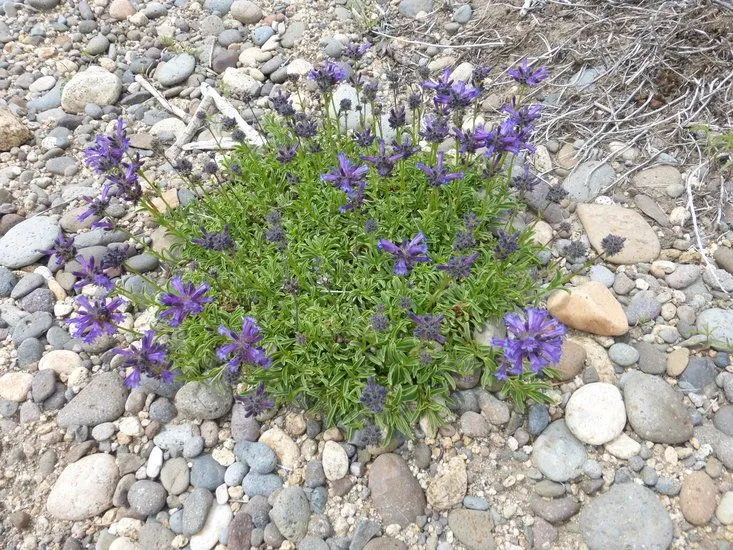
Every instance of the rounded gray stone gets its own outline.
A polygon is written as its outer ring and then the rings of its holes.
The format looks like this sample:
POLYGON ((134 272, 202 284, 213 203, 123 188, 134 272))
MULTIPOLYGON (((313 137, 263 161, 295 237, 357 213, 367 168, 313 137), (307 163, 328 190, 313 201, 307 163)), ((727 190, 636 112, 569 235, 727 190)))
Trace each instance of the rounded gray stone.
POLYGON ((51 248, 59 232, 58 222, 51 218, 43 216, 36 216, 27 219, 14 226, 0 239, 0 265, 13 269, 17 269, 31 264, 43 257, 42 251, 51 248))
POLYGON ((225 467, 220 464, 210 455, 203 455, 192 460, 192 465, 190 473, 190 483, 195 487, 201 487, 213 491, 224 482, 225 467))
POLYGON ((278 493, 273 504, 273 508, 270 512, 270 517, 282 535, 291 541, 297 542, 301 540, 305 537, 307 531, 310 514, 310 508, 307 496, 301 487, 287 487, 278 493))
POLYGON ((141 480, 134 483, 129 490, 127 496, 128 501, 132 510, 144 516, 150 516, 155 514, 161 510, 165 505, 168 492, 160 483, 148 480, 141 480))
POLYGON ((623 343, 615 343, 610 347, 608 352, 609 356, 613 362, 623 367, 627 367, 632 365, 638 361, 639 357, 639 352, 630 345, 623 343))
POLYGON ((155 77, 161 85, 168 87, 174 86, 183 82, 193 73, 196 65, 196 61, 194 57, 187 53, 180 53, 165 63, 155 72, 155 77))
POLYGON ((199 532, 203 527, 208 513, 214 499, 212 493, 204 488, 194 488, 184 501, 182 519, 182 534, 186 536, 190 536, 199 532))
POLYGON ((175 395, 175 404, 178 411, 182 416, 205 420, 215 420, 228 413, 231 408, 233 399, 230 387, 219 385, 207 384, 200 382, 188 382, 175 395))
POLYGON ((277 464, 277 457, 274 451, 269 447, 263 443, 243 441, 244 442, 237 443, 234 450, 235 454, 242 462, 246 462, 250 467, 253 472, 260 474, 267 474, 272 472, 275 468, 277 464))
POLYGON ((612 486, 608 492, 595 498, 585 505, 580 514, 578 523, 582 537, 591 550, 624 550, 628 548, 666 548, 671 544, 673 536, 673 524, 666 509, 652 491, 634 483, 625 483, 612 486))
POLYGON ((586 452, 582 443, 575 438, 566 425, 564 420, 557 420, 548 426, 537 439, 533 447, 532 456, 532 462, 547 478, 559 482, 564 482, 575 477, 581 472, 582 466, 586 459, 586 452))

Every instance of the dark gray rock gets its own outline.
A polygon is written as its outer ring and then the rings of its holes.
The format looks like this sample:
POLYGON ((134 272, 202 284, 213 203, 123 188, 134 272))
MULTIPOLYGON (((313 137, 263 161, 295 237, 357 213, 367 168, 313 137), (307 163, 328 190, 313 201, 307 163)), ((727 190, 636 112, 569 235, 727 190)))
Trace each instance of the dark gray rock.
POLYGON ((260 474, 267 474, 273 471, 277 464, 277 457, 273 450, 263 443, 255 442, 243 441, 236 444, 234 451, 236 456, 242 461, 247 463, 253 472, 260 474))
POLYGON ((201 487, 213 491, 224 482, 225 467, 220 464, 210 455, 204 455, 192 460, 192 465, 190 473, 190 483, 195 487, 201 487))
POLYGON ((113 421, 122 416, 129 391, 125 386, 122 379, 117 372, 105 372, 92 377, 90 383, 85 387, 58 413, 57 422, 60 427, 79 426, 95 426, 103 422, 113 421))
POLYGON ((183 505, 182 526, 182 534, 186 536, 190 536, 199 532, 204 525, 208 513, 214 499, 211 492, 201 487, 197 487, 192 490, 185 500, 183 505))
POLYGON ((13 328, 11 339, 16 346, 28 338, 41 338, 51 326, 53 322, 53 316, 47 312, 37 312, 28 315, 20 320, 13 328))
POLYGON ((609 491, 586 504, 580 514, 578 523, 583 539, 591 550, 624 550, 628 548, 666 548, 671 544, 673 536, 673 525, 668 513, 652 491, 634 483, 626 483, 621 485, 613 485, 609 491))
POLYGON ((632 326, 655 319, 661 312, 662 304, 657 300, 654 292, 650 290, 641 291, 634 295, 626 309, 626 315, 630 326, 632 326))
POLYGON ((44 346, 37 338, 28 338, 19 345, 17 349, 17 358, 19 367, 24 368, 39 361, 44 353, 44 346))
POLYGON ((20 300, 19 304, 21 308, 30 313, 42 311, 50 313, 53 313, 56 298, 53 292, 47 288, 37 288, 20 300))
POLYGON ((650 342, 640 341, 635 344, 639 357, 638 362, 638 366, 641 371, 645 373, 658 375, 666 372, 666 354, 656 346, 650 342))
POLYGON ((271 512, 270 517, 282 535, 291 541, 297 542, 304 538, 306 534, 310 515, 310 508, 307 496, 301 487, 286 487, 276 495, 271 512))
POLYGON ((627 415, 630 424, 636 433, 643 438, 656 443, 678 444, 688 441, 692 435, 692 424, 689 413, 683 404, 681 396, 668 384, 663 380, 654 376, 637 372, 629 372, 622 380, 623 392, 627 415))
POLYGON ((254 472, 249 472, 245 477, 242 484, 245 494, 251 497, 259 495, 267 497, 282 487, 283 483, 282 479, 277 474, 258 474, 254 472))
POLYGON ((35 273, 31 273, 22 277, 17 283, 10 294, 11 299, 18 300, 26 296, 34 290, 39 288, 45 285, 45 280, 42 275, 35 273))
POLYGON ((687 392, 702 393, 705 388, 709 386, 714 386, 716 377, 720 371, 709 357, 691 357, 689 361, 688 365, 678 379, 680 388, 687 392))

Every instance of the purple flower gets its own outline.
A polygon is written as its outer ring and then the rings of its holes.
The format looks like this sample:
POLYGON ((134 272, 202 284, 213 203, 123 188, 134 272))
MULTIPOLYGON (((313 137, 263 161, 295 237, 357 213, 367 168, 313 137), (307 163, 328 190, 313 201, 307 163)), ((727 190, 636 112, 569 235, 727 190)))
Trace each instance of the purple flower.
POLYGON ((123 299, 118 297, 112 299, 105 297, 91 299, 85 296, 78 296, 77 301, 79 308, 76 317, 69 320, 68 324, 72 325, 71 332, 73 337, 80 338, 86 343, 93 343, 96 339, 105 334, 112 335, 119 329, 114 325, 123 321, 124 315, 117 310, 125 303, 123 299))
POLYGON ((511 181, 511 186, 518 190, 521 193, 531 193, 540 182, 539 178, 535 174, 530 171, 529 167, 525 164, 523 171, 518 175, 513 177, 511 181))
POLYGON ((408 108, 413 111, 419 108, 422 104, 422 94, 418 92, 412 92, 408 97, 407 104, 408 102, 408 108))
POLYGON ((235 370, 239 368, 242 363, 259 366, 266 369, 270 367, 272 363, 271 359, 267 357, 264 348, 255 345, 263 339, 260 327, 256 323, 255 319, 251 317, 245 317, 243 321, 242 329, 240 333, 236 333, 223 325, 218 327, 218 333, 229 338, 233 341, 220 347, 216 351, 217 357, 221 360, 230 359, 227 364, 229 369, 235 370))
POLYGON ((364 227, 364 231, 367 233, 372 233, 376 231, 379 227, 379 223, 375 219, 371 218, 365 222, 364 227))
POLYGON ((115 287, 110 277, 105 274, 101 265, 97 265, 93 256, 86 258, 80 255, 75 258, 80 265, 80 270, 71 273, 80 280, 74 283, 73 288, 77 292, 86 285, 91 284, 99 286, 108 291, 115 287))
POLYGON ((296 118, 293 130, 296 136, 300 138, 305 139, 315 136, 318 131, 318 123, 312 118, 303 113, 298 113, 295 118, 296 118))
POLYGON ((237 396, 237 400, 243 405, 245 412, 245 417, 251 417, 256 416, 264 412, 268 409, 274 406, 274 402, 267 394, 264 383, 260 383, 254 392, 244 396, 237 396))
POLYGON ((493 68, 485 65, 479 65, 474 68, 472 76, 472 81, 473 85, 479 88, 483 86, 483 81, 487 78, 493 68))
POLYGON ((347 203, 338 209, 342 214, 351 210, 356 210, 360 209, 363 203, 365 196, 366 181, 362 179, 357 186, 350 191, 346 192, 347 196, 349 199, 347 203))
POLYGON ((510 152, 515 154, 519 154, 521 141, 516 132, 513 124, 502 123, 498 128, 487 133, 484 145, 486 148, 484 155, 488 158, 504 153, 510 152))
POLYGON ((362 103, 368 103, 374 101, 376 97, 379 86, 377 80, 368 80, 364 79, 362 86, 362 103))
POLYGON ((41 251, 44 255, 49 255, 53 263, 58 267, 62 267, 76 256, 76 249, 73 237, 66 237, 61 231, 55 240, 52 248, 41 251))
POLYGON ((442 151, 437 154, 437 162, 435 166, 431 167, 419 161, 415 166, 426 174, 429 185, 435 187, 445 185, 454 180, 463 178, 464 174, 460 172, 450 173, 444 165, 443 162, 444 155, 442 151))
POLYGON ((365 447, 374 446, 378 445, 382 442, 383 436, 381 429, 376 425, 372 423, 366 423, 359 432, 358 443, 356 444, 365 447))
POLYGON ((105 184, 99 197, 93 199, 87 196, 82 197, 84 201, 88 203, 88 208, 78 216, 78 221, 84 221, 90 217, 101 217, 105 215, 105 211, 110 204, 111 196, 110 198, 111 187, 109 184, 105 184))
POLYGON ((399 246, 386 239, 381 239, 378 244, 378 248, 393 255, 395 260, 394 267, 394 273, 401 276, 409 274, 413 266, 417 263, 429 262, 430 258, 427 256, 428 248, 425 242, 425 235, 420 232, 409 241, 405 240, 399 246))
POLYGON ((269 98, 270 101, 275 112, 284 117, 290 117, 294 115, 295 111, 289 94, 284 93, 282 89, 278 89, 277 94, 269 98))
POLYGON ((125 245, 114 248, 109 248, 101 260, 101 267, 103 270, 112 269, 120 269, 129 256, 130 245, 125 245))
POLYGON ((465 279, 470 276, 471 267, 480 254, 477 252, 468 256, 459 256, 451 258, 446 264, 437 266, 437 270, 447 271, 451 277, 457 280, 465 279))
POLYGON ((441 76, 436 81, 429 80, 422 83, 422 88, 433 90, 438 95, 444 95, 449 93, 453 84, 453 81, 450 77, 452 73, 452 69, 448 68, 445 68, 441 76))
POLYGON ((540 105, 526 105, 517 109, 512 105, 503 105, 502 110, 508 114, 510 119, 517 125, 522 126, 530 126, 533 122, 541 117, 543 107, 540 105))
POLYGON ((180 276, 176 276, 171 281, 171 285, 175 292, 162 293, 159 298, 160 303, 168 308, 158 314, 160 319, 171 317, 169 323, 171 327, 178 327, 188 315, 197 314, 203 312, 205 304, 213 301, 213 298, 205 296, 210 288, 208 284, 204 283, 197 287, 192 283, 184 282, 180 276))
POLYGON ((360 402, 373 413, 380 413, 383 411, 386 404, 386 399, 388 391, 386 387, 380 385, 375 381, 374 377, 369 377, 360 397, 360 402))
POLYGON ((483 128, 483 126, 478 126, 473 129, 462 130, 458 128, 454 128, 453 131, 455 138, 459 145, 458 152, 464 154, 472 154, 485 145, 485 143, 490 134, 490 133, 483 128))
POLYGON ((425 124, 424 128, 421 132, 422 137, 427 141, 431 143, 440 143, 448 136, 450 131, 449 128, 448 119, 443 116, 432 116, 425 118, 425 124))
POLYGON ((352 163, 344 153, 337 154, 339 165, 328 173, 321 176, 322 181, 330 182, 333 186, 342 190, 348 193, 357 187, 369 170, 368 166, 359 166, 352 163))
POLYGON ((405 135, 401 143, 395 140, 394 139, 392 143, 393 153, 401 156, 402 160, 405 160, 411 157, 415 154, 420 151, 419 145, 413 144, 412 139, 409 135, 405 135))
POLYGON ((520 83, 529 86, 534 86, 546 79, 549 74, 547 67, 542 66, 535 70, 531 69, 526 58, 523 58, 518 67, 508 69, 507 72, 511 78, 520 83))
POLYGON ((132 370, 125 379, 125 384, 132 388, 139 386, 142 375, 161 380, 167 383, 172 382, 174 378, 171 364, 168 358, 168 346, 154 341, 156 334, 154 330, 148 330, 144 334, 138 345, 133 344, 127 349, 116 348, 112 351, 125 357, 121 365, 122 370, 131 368, 132 370))
POLYGON ((622 237, 618 235, 613 234, 609 234, 601 240, 601 246, 603 253, 607 256, 613 256, 619 253, 623 250, 626 239, 626 237, 622 237))
POLYGON ((386 151, 384 140, 380 139, 379 142, 379 154, 370 156, 368 155, 364 155, 360 157, 363 160, 372 163, 375 167, 379 175, 383 177, 390 177, 396 162, 402 158, 402 154, 396 154, 388 155, 386 151))
POLYGON ((326 60, 321 67, 312 69, 308 74, 308 77, 312 80, 314 80, 322 92, 327 92, 329 91, 340 82, 344 81, 347 77, 347 71, 341 66, 329 60, 326 60))
POLYGON ((392 108, 388 116, 388 123, 391 129, 396 129, 403 127, 406 123, 406 111, 404 105, 400 105, 395 108, 392 108))
POLYGON ((111 136, 101 135, 96 136, 94 145, 84 150, 86 157, 85 162, 96 172, 100 174, 109 172, 119 165, 130 146, 130 141, 127 137, 125 123, 120 117, 111 136))
POLYGON ((428 314, 422 315, 417 315, 409 312, 408 317, 415 323, 414 336, 425 341, 434 341, 441 344, 445 343, 445 338, 441 333, 441 327, 444 315, 432 315, 428 314))
POLYGON ((121 163, 118 173, 107 175, 108 181, 113 185, 117 187, 117 193, 123 198, 135 203, 143 196, 142 188, 139 182, 138 171, 142 164, 136 161, 131 163, 121 163))
POLYGON ((362 131, 354 131, 354 141, 359 145, 363 147, 369 147, 373 143, 376 138, 375 134, 372 132, 371 128, 368 127, 362 131))
POLYGON ((360 44, 351 42, 347 45, 344 53, 347 58, 354 60, 360 60, 371 46, 371 43, 367 42, 360 44))
POLYGON ((476 245, 475 235, 470 231, 458 231, 455 236, 453 248, 457 250, 465 250, 471 248, 476 245))
POLYGON ((507 337, 503 339, 493 339, 492 344, 496 347, 502 348, 505 356, 512 368, 513 372, 523 372, 527 361, 532 372, 537 373, 549 365, 558 363, 562 353, 562 345, 566 327, 553 318, 546 309, 528 308, 522 313, 508 313, 504 318, 504 322, 507 329, 507 337))
POLYGON ((234 241, 228 231, 228 227, 225 227, 221 232, 210 232, 202 228, 202 236, 197 239, 193 239, 192 242, 208 250, 221 251, 234 248, 235 244, 234 241))
POLYGON ((519 232, 508 234, 501 228, 498 232, 498 243, 494 250, 498 259, 504 259, 519 249, 519 244, 518 242, 520 234, 519 232))
POLYGON ((373 329, 377 332, 384 332, 389 328, 390 324, 389 319, 385 313, 381 311, 374 314, 371 318, 371 324, 373 329))
POLYGON ((287 146, 279 149, 276 158, 279 162, 284 164, 290 162, 296 158, 299 146, 298 143, 295 143, 290 146, 287 146))
POLYGON ((480 96, 481 92, 480 90, 471 86, 465 82, 461 81, 456 81, 445 93, 438 93, 433 100, 436 105, 445 105, 452 109, 456 110, 468 107, 472 101, 480 96))

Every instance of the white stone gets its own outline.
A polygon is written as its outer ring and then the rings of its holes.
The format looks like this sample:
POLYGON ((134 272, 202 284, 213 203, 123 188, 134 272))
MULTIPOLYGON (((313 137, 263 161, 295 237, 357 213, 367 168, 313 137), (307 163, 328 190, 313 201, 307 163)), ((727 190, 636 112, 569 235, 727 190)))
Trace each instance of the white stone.
POLYGON ((625 408, 620 392, 616 386, 606 383, 598 382, 585 385, 574 392, 567 404, 565 414, 565 421, 571 432, 582 442, 594 445, 600 445, 610 442, 621 434, 626 423, 626 415, 625 408))
POLYGON ((326 441, 323 452, 322 462, 325 475, 328 480, 333 481, 341 479, 347 475, 349 466, 349 461, 346 452, 342 446, 333 441, 326 441))
POLYGON ((39 370, 51 369, 58 375, 62 382, 66 382, 69 376, 74 369, 82 366, 82 358, 76 353, 69 350, 52 350, 43 356, 39 362, 38 366, 39 370))
POLYGON ((306 60, 301 58, 297 58, 288 64, 286 71, 287 76, 305 76, 313 67, 312 63, 306 60))
POLYGON ((294 469, 297 465, 300 453, 297 445, 281 428, 273 427, 262 434, 258 441, 266 444, 274 451, 278 458, 279 463, 283 466, 290 469, 294 469))
POLYGON ((175 117, 170 117, 156 122, 150 129, 150 134, 154 136, 159 137, 164 134, 172 134, 177 139, 186 131, 186 123, 175 117))
POLYGON ((26 400, 26 397, 31 388, 33 376, 27 372, 11 372, 0 376, 0 399, 16 402, 22 402, 26 400))
POLYGON ((243 69, 228 67, 221 76, 222 84, 229 90, 236 93, 253 95, 256 94, 260 87, 260 83, 243 69))
POLYGON ((224 447, 218 447, 213 450, 212 454, 212 458, 225 467, 229 466, 235 462, 235 456, 233 452, 229 449, 224 447))
POLYGON ((191 537, 190 542, 190 550, 210 550, 215 547, 217 543, 226 533, 228 527, 233 517, 232 511, 228 505, 217 504, 216 506, 212 506, 210 510, 203 528, 199 533, 191 537))
POLYGON ((120 432, 131 437, 140 437, 144 433, 138 417, 125 417, 120 421, 119 428, 120 432))
POLYGON ((616 438, 605 445, 605 450, 615 457, 623 460, 627 460, 638 454, 641 448, 640 444, 624 433, 623 433, 616 438))
POLYGON ((83 520, 100 514, 112 506, 112 497, 119 478, 119 472, 114 456, 107 454, 98 453, 84 457, 66 467, 59 476, 48 497, 47 504, 47 511, 57 519, 75 521, 83 520))
POLYGON ((68 112, 83 115, 86 104, 91 103, 96 104, 102 107, 114 104, 119 97, 122 90, 122 82, 118 76, 98 66, 91 66, 85 71, 76 74, 63 88, 61 99, 61 107, 68 112))
POLYGON ((721 523, 725 525, 733 524, 733 491, 728 491, 722 497, 716 511, 716 516, 721 523))
POLYGON ((130 539, 126 537, 119 537, 112 542, 109 546, 109 550, 138 550, 135 542, 130 539))
POLYGON ((153 479, 159 475, 163 465, 163 460, 164 458, 162 449, 156 446, 154 446, 148 458, 146 466, 146 474, 148 478, 153 479))

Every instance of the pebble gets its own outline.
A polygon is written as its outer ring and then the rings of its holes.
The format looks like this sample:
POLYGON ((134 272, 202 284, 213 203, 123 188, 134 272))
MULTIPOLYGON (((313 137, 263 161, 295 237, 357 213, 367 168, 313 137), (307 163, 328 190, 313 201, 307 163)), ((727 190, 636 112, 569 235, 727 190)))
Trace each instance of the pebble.
POLYGON ((164 464, 160 472, 160 481, 167 491, 172 495, 180 495, 188 488, 190 480, 189 469, 186 459, 181 457, 168 459, 164 464))
POLYGON ((540 517, 552 524, 559 524, 566 521, 580 511, 580 504, 576 498, 572 496, 568 496, 561 498, 547 499, 537 496, 533 496, 530 501, 530 505, 533 512, 540 517))
POLYGON ((322 463, 324 474, 329 481, 333 481, 341 479, 347 475, 349 468, 349 459, 343 447, 339 444, 333 441, 326 441, 323 451, 322 463))
POLYGON ((426 491, 427 501, 435 510, 447 510, 462 502, 466 492, 468 483, 466 465, 463 459, 459 457, 454 457, 444 464, 437 475, 431 478, 426 491))
POLYGON ((626 421, 626 413, 620 391, 611 384, 599 382, 585 385, 575 391, 566 405, 565 416, 565 422, 570 431, 582 442, 594 445, 601 445, 617 438, 623 431, 626 421))
POLYGON ((289 540, 297 542, 305 537, 308 527, 308 522, 310 515, 310 508, 307 496, 301 487, 287 487, 278 493, 274 500, 270 513, 270 517, 280 533, 289 540))
POLYGON ((166 502, 167 492, 161 484, 153 481, 145 480, 141 480, 134 483, 130 488, 127 494, 127 498, 131 509, 142 516, 149 516, 154 515, 164 507, 166 502))
POLYGON ((155 73, 155 78, 162 86, 171 87, 180 84, 188 79, 194 71, 196 65, 196 61, 194 57, 187 53, 180 53, 159 66, 155 73))
POLYGON ((274 451, 268 446, 263 443, 245 441, 238 443, 235 447, 235 455, 242 461, 249 465, 252 472, 259 474, 268 474, 276 468, 277 462, 277 457, 274 451))
POLYGON ((477 549, 486 549, 488 550, 496 548, 496 544, 491 534, 494 524, 491 513, 482 511, 462 509, 450 511, 448 518, 448 525, 455 536, 462 544, 468 548, 477 549))
MULTIPOLYGON (((729 310, 717 308, 712 308, 704 311, 698 315, 696 325, 699 333, 707 336, 711 346, 716 349, 726 350, 729 342, 733 342, 733 310, 729 310)), ((2 242, 0 239, 0 247, 2 242)))
POLYGON ((196 419, 213 420, 224 416, 231 408, 233 399, 231 391, 228 387, 223 387, 195 381, 184 385, 175 395, 175 406, 181 416, 196 419))
POLYGON ((550 296, 547 306, 550 313, 560 321, 571 327, 582 331, 604 336, 620 336, 629 331, 627 319, 621 306, 609 289, 602 283, 591 281, 565 291, 557 291, 550 296))
POLYGON ((633 347, 624 343, 615 343, 608 349, 609 357, 618 365, 624 367, 628 367, 636 363, 639 359, 639 352, 633 347))
POLYGON ((70 464, 62 471, 55 483, 47 499, 46 508, 51 515, 57 519, 63 520, 78 521, 93 517, 102 513, 112 506, 112 497, 119 477, 119 473, 115 460, 111 455, 99 453, 86 456, 77 461, 70 464))
POLYGON ((0 239, 0 265, 13 269, 22 268, 39 260, 44 255, 39 251, 51 248, 59 232, 58 222, 51 218, 43 216, 35 216, 21 222, 13 227, 4 235, 0 239))
POLYGON ((563 482, 570 480, 579 474, 582 466, 586 459, 586 452, 582 443, 578 441, 568 428, 564 420, 556 420, 545 429, 535 442, 532 452, 532 463, 548 478, 554 481, 563 482))
POLYGON ((0 376, 0 399, 11 401, 18 403, 25 401, 28 393, 31 390, 33 375, 27 372, 9 372, 0 376))
POLYGON ((635 432, 643 438, 656 443, 678 444, 688 441, 692 434, 692 423, 689 414, 684 406, 680 395, 668 384, 663 380, 654 376, 637 372, 629 372, 623 380, 623 392, 628 420, 635 432))
POLYGON ((197 487, 205 488, 212 491, 224 482, 225 467, 215 461, 211 455, 203 455, 196 458, 191 461, 190 482, 192 486, 197 487))
POLYGON ((724 525, 728 525, 733 524, 733 491, 727 491, 722 497, 715 512, 717 519, 724 525))
POLYGON ((434 0, 401 0, 399 4, 399 11, 404 17, 415 18, 419 13, 423 12, 427 13, 433 10, 434 4, 434 0))
POLYGON ((193 489, 184 501, 182 519, 182 534, 186 536, 190 536, 199 532, 203 527, 214 499, 213 494, 204 488, 199 487, 193 489))
POLYGON ((372 503, 385 524, 397 524, 405 526, 416 521, 417 517, 423 514, 426 503, 425 495, 419 483, 412 474, 407 464, 402 457, 391 453, 385 453, 377 457, 369 469, 368 486, 371 493, 372 503), (395 492, 394 487, 400 487, 400 491, 395 492))
POLYGON ((601 548, 611 550, 631 547, 640 548, 666 548, 671 544, 673 535, 673 525, 668 513, 656 496, 648 489, 633 483, 614 484, 608 492, 595 498, 586 504, 580 513, 578 523, 583 540, 591 548, 601 548))
POLYGON ((260 474, 250 471, 244 478, 242 484, 245 494, 251 497, 258 496, 268 496, 270 495, 282 487, 283 483, 282 479, 277 474, 260 474))
POLYGON ((116 75, 99 66, 92 65, 84 71, 74 75, 64 87, 61 94, 61 106, 66 112, 78 114, 84 113, 87 104, 95 104, 99 106, 113 105, 118 99, 122 90, 122 80, 116 75))
POLYGON ((245 476, 248 472, 249 468, 247 464, 240 462, 235 462, 228 466, 225 472, 224 479, 225 484, 230 487, 240 485, 245 476))
POLYGON ((655 345, 644 341, 640 341, 635 344, 637 350, 639 354, 638 364, 641 371, 648 374, 663 374, 666 370, 667 366, 666 364, 667 360, 664 352, 655 345))
POLYGON ((58 414, 57 419, 59 426, 64 427, 84 425, 85 426, 94 426, 103 422, 117 420, 124 412, 124 407, 129 391, 117 372, 106 372, 94 376, 86 387, 81 390, 58 414))
POLYGON ((226 504, 218 504, 210 508, 203 527, 198 533, 191 537, 189 544, 191 550, 210 550, 221 540, 226 540, 226 533, 233 516, 231 508, 226 504))
POLYGON ((263 15, 262 9, 256 4, 248 0, 236 0, 231 4, 230 11, 230 15, 242 24, 253 24, 257 23, 262 19, 263 15))
POLYGON ((621 433, 617 438, 609 442, 605 446, 605 448, 609 453, 617 458, 624 460, 628 460, 640 452, 641 446, 638 442, 634 440, 625 433, 621 433))

